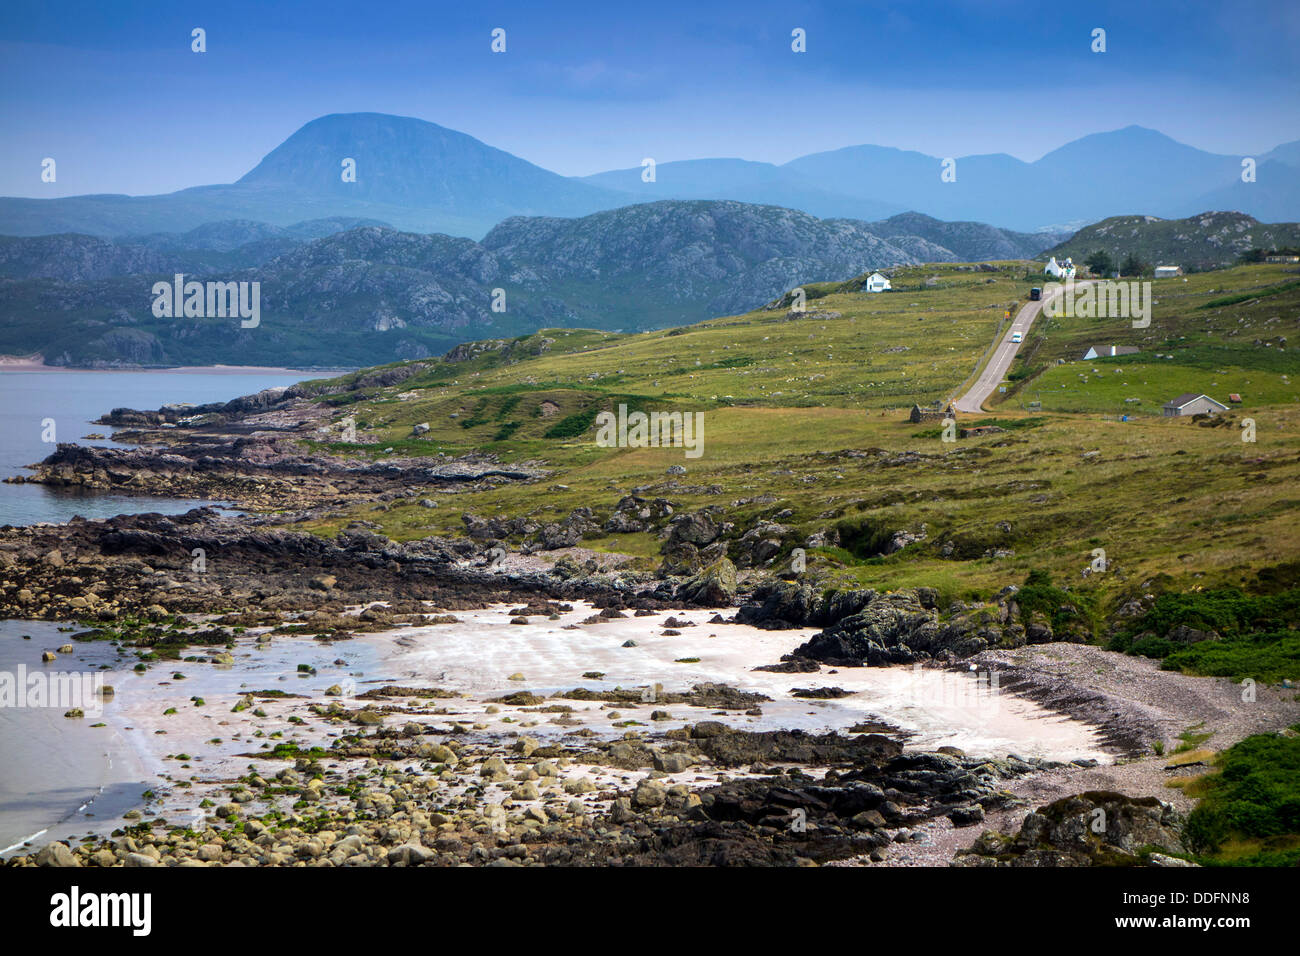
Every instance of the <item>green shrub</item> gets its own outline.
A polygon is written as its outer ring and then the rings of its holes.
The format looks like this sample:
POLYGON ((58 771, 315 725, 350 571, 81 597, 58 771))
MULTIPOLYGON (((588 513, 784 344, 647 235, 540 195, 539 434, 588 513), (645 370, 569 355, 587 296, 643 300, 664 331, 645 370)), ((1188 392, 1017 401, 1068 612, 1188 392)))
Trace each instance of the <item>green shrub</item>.
POLYGON ((1092 608, 1092 600, 1088 595, 1064 590, 1048 584, 1030 583, 1045 578, 1050 582, 1050 577, 1043 572, 1031 572, 1026 584, 1014 596, 1019 609, 1022 623, 1027 624, 1034 613, 1041 613, 1050 621, 1054 632, 1059 632, 1070 628, 1074 624, 1082 624, 1089 632, 1093 630, 1090 620, 1092 608))
POLYGON ((1201 781, 1202 800, 1189 816, 1183 837, 1193 852, 1212 858, 1231 839, 1262 840, 1262 845, 1255 854, 1231 861, 1242 865, 1295 865, 1300 862, 1300 849, 1291 845, 1300 834, 1300 737, 1277 734, 1261 734, 1246 738, 1224 752, 1219 758, 1217 771, 1201 781))
POLYGON ((1208 301, 1198 308, 1203 309, 1208 309, 1228 306, 1256 299, 1280 294, 1300 287, 1300 281, 1291 281, 1274 286, 1235 294, 1208 301))
POLYGON ((580 436, 593 426, 600 409, 599 404, 593 404, 584 409, 562 418, 558 422, 545 432, 543 437, 549 439, 566 439, 580 436))
POLYGON ((861 560, 877 557, 884 553, 896 530, 886 526, 884 522, 876 518, 866 518, 841 520, 836 527, 841 547, 855 558, 861 560))
POLYGON ((1300 677, 1300 632, 1295 625, 1300 618, 1300 589, 1291 588, 1261 595, 1249 595, 1234 587, 1200 592, 1167 592, 1160 595, 1151 608, 1112 638, 1111 649, 1162 660, 1165 669, 1238 679, 1249 678, 1271 683, 1300 677), (1172 631, 1183 626, 1217 634, 1220 640, 1209 639, 1188 644, 1170 638, 1172 631))
POLYGON ((1300 679, 1300 633, 1293 631, 1261 632, 1251 637, 1229 641, 1203 641, 1183 648, 1172 648, 1163 654, 1148 654, 1144 656, 1163 657, 1162 668, 1203 675, 1241 679, 1247 677, 1267 683, 1279 683, 1284 679, 1300 679))
POLYGON ((522 399, 522 394, 514 394, 508 396, 497 411, 494 417, 496 421, 503 421, 518 405, 522 399))

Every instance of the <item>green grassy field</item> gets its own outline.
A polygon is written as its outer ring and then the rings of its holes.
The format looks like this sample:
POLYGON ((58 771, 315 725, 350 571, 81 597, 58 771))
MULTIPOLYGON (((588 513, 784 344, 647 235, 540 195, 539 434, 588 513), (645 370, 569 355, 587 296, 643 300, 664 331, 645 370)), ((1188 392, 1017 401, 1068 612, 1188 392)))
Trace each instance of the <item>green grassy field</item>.
MULTIPOLYGON (((939 265, 898 271, 892 293, 870 295, 841 284, 808 287, 808 314, 792 316, 779 307, 674 330, 631 335, 551 329, 463 362, 440 362, 399 385, 326 396, 337 422, 351 414, 359 425, 358 445, 331 447, 373 457, 489 450, 510 461, 542 461, 552 472, 542 482, 440 496, 434 510, 402 502, 342 512, 306 527, 327 534, 358 516, 375 522, 394 539, 465 533, 461 513, 557 520, 585 505, 603 519, 628 492, 668 497, 681 511, 721 504, 738 528, 776 516, 791 529, 787 546, 844 521, 925 534, 925 539, 886 557, 855 557, 835 548, 811 554, 814 567, 837 579, 883 588, 929 584, 950 595, 991 593, 1039 568, 1105 607, 1150 587, 1250 586, 1259 571, 1300 559, 1296 515, 1300 446, 1295 397, 1285 382, 1292 359, 1276 342, 1297 324, 1300 302, 1292 291, 1227 307, 1200 308, 1209 300, 1286 281, 1278 267, 1255 266, 1193 276, 1173 293, 1161 291, 1149 335, 1185 342, 1181 359, 1158 365, 1151 357, 1057 366, 1053 360, 1104 334, 1043 323, 1035 338, 1042 369, 988 417, 1009 427, 1005 432, 947 443, 936 426, 907 423, 907 408, 952 396, 969 380, 1005 319, 1040 279, 1022 263, 1000 263, 992 273, 939 265), (704 456, 687 460, 680 448, 598 448, 594 441, 594 414, 622 403, 631 409, 704 411, 704 456), (1239 392, 1257 425, 1257 442, 1245 445, 1238 429, 1159 417, 1159 404, 1182 391, 1239 392), (1113 568, 1107 575, 1083 575, 1094 549, 1103 547, 1113 568), (1019 405, 1042 392, 1043 411, 1029 416, 1019 405), (410 437, 416 423, 429 423, 427 435, 410 437), (685 465, 686 476, 665 475, 670 465, 685 465), (1140 414, 1122 398, 1141 396, 1140 414)), ((584 540, 590 548, 635 555, 652 567, 660 542, 651 534, 618 534, 584 540)))
MULTIPOLYGON (((807 286, 809 312, 792 316, 784 306, 666 331, 632 335, 551 329, 455 362, 436 362, 402 384, 322 394, 336 421, 355 416, 359 442, 331 448, 373 458, 489 450, 508 461, 540 461, 550 473, 536 482, 435 494, 434 509, 408 499, 346 508, 301 527, 325 535, 360 517, 396 540, 465 534, 464 513, 557 522, 583 506, 602 523, 626 494, 668 498, 679 512, 718 507, 736 536, 762 520, 780 521, 783 557, 817 532, 838 531, 838 546, 808 549, 809 574, 822 586, 936 587, 941 600, 987 600, 1008 584, 1019 584, 1022 609, 1119 651, 1155 657, 1163 668, 1271 683, 1300 679, 1300 388, 1300 363, 1287 346, 1299 341, 1300 295, 1291 273, 1274 266, 1242 267, 1158 283, 1151 328, 1134 331, 1129 320, 1039 319, 991 412, 959 418, 961 426, 993 423, 1002 431, 948 442, 937 422, 908 422, 909 406, 952 398, 968 384, 1039 276, 1027 263, 1000 263, 992 273, 945 265, 897 271, 892 293, 868 295, 855 282, 807 286), (634 411, 687 410, 704 413, 704 455, 688 460, 682 448, 601 448, 595 444, 595 415, 622 404, 634 411), (1224 415, 1203 421, 1161 416, 1160 404, 1188 391, 1243 398, 1224 415), (1148 593, 1160 596, 1147 612, 1112 630, 1117 608, 1148 593), (1139 355, 1081 362, 1087 346, 1138 344, 1139 355), (900 530, 920 539, 887 556, 879 545, 900 530), (1211 639, 1185 642, 1180 626, 1214 632, 1211 639), (1241 441, 1244 416, 1256 422, 1255 442, 1241 441), (1091 571, 1100 548, 1108 564, 1105 574, 1091 571)), ((1188 829, 1202 865, 1293 864, 1297 860, 1296 737, 1291 734, 1254 736, 1216 757, 1191 730, 1172 760, 1215 760, 1216 773, 1170 781, 1201 801, 1188 829)), ((590 535, 584 547, 633 557, 633 567, 658 568, 660 540, 654 533, 590 535)))
POLYGON ((1227 404, 1229 393, 1241 394, 1243 410, 1300 402, 1300 352, 1286 346, 1300 341, 1300 287, 1291 268, 1275 266, 1249 266, 1154 281, 1151 289, 1155 298, 1149 328, 1134 330, 1130 318, 1039 318, 1010 371, 1006 404, 1019 408, 1038 401, 1044 410, 1115 415, 1160 415, 1163 403, 1183 392, 1205 393, 1227 404), (1083 361, 1089 346, 1105 347, 1113 344, 1141 348, 1140 354, 1083 361))
POLYGON ((1282 404, 1300 404, 1300 383, 1288 375, 1223 364, 1211 370, 1177 363, 1128 356, 1077 362, 1049 369, 1020 391, 1020 397, 1025 404, 1038 400, 1044 410, 1063 412, 1160 415, 1163 403, 1185 391, 1202 392, 1225 404, 1230 404, 1229 395, 1237 394, 1243 397, 1239 407, 1244 410, 1282 404))

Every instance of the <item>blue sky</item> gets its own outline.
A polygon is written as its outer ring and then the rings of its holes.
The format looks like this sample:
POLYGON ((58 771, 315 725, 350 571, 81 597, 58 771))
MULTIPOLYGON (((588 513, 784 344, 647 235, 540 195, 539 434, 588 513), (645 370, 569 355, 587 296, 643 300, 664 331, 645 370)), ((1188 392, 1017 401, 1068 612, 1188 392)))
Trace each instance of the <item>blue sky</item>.
POLYGON ((810 152, 864 143, 916 149, 941 157, 1003 151, 1029 161, 1083 134, 1137 123, 1214 152, 1250 155, 1300 136, 1300 4, 1262 0, 1050 4, 1000 0, 940 3, 693 2, 605 3, 247 2, 179 4, 7 0, 0 12, 0 194, 43 197, 98 192, 151 193, 236 179, 304 122, 328 112, 375 111, 415 116, 460 130, 562 174, 583 174, 657 161, 728 155, 779 163, 810 152), (58 184, 40 183, 40 161, 50 155, 58 161, 58 184), (493 55, 489 47, 493 27, 507 30, 507 53, 493 55), (207 29, 208 53, 190 52, 190 29, 207 29), (1107 53, 1091 53, 1091 30, 1107 29, 1107 53), (806 29, 808 53, 791 53, 790 32, 806 29))

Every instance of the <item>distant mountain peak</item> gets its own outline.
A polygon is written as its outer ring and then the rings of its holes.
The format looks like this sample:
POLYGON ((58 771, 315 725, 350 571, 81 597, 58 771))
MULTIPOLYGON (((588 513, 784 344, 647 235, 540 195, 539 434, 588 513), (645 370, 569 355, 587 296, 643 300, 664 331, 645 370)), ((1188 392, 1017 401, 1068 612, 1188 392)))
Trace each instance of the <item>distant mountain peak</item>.
MULTIPOLYGON (((371 192, 375 183, 397 171, 419 172, 422 164, 458 163, 475 154, 509 159, 524 165, 532 165, 465 134, 422 119, 378 113, 331 113, 303 124, 239 180, 238 184, 274 183, 302 188, 348 187, 354 192, 371 192), (357 162, 357 182, 344 182, 342 168, 345 158, 357 162), (319 179, 314 175, 321 166, 319 179)), ((434 170, 425 165, 422 173, 426 176, 434 170)))
POLYGON ((419 118, 369 112, 329 114, 305 123, 236 183, 242 187, 271 187, 332 201, 363 202, 398 206, 414 211, 426 209, 494 222, 511 214, 538 214, 579 215, 616 204, 605 190, 553 173, 459 131, 419 118), (350 166, 351 181, 344 176, 345 165, 350 166))

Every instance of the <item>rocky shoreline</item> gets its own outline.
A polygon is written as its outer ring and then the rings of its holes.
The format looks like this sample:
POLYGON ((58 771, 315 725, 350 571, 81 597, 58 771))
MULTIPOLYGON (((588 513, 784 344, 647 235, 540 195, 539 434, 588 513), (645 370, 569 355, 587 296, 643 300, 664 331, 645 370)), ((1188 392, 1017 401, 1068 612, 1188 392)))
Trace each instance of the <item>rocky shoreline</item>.
MULTIPOLYGON (((486 710, 518 729, 503 733, 487 730, 482 712, 440 688, 384 685, 344 700, 335 686, 319 697, 253 691, 238 699, 225 723, 260 715, 260 726, 315 731, 310 738, 237 755, 244 770, 205 775, 159 796, 107 838, 50 844, 10 859, 9 866, 762 865, 956 865, 960 866, 1187 865, 1180 835, 1185 811, 1149 793, 1160 785, 1162 760, 1124 758, 1113 764, 972 756, 949 746, 932 752, 907 748, 907 735, 887 725, 861 725, 848 734, 781 730, 754 732, 731 726, 739 715, 770 706, 763 696, 716 684, 646 698, 639 689, 542 695, 521 691, 492 699, 486 710), (641 717, 637 727, 609 737, 572 719, 574 707, 592 703, 641 717), (644 725, 683 707, 717 714, 660 733, 644 725), (1097 788, 1095 784, 1131 786, 1138 796, 1097 788), (549 724, 568 729, 558 738, 541 730, 549 724), (1101 833, 1094 826, 1099 807, 1108 823, 1101 833)), ((514 617, 552 614, 556 606, 534 602, 514 617)), ((1232 739, 1252 729, 1214 725, 1232 739)))
POLYGON ((983 809, 1012 801, 1002 783, 1039 767, 1022 761, 977 759, 955 754, 904 753, 897 741, 875 734, 854 738, 786 733, 748 734, 715 722, 699 722, 665 745, 652 747, 620 741, 575 752, 522 737, 505 751, 453 741, 449 744, 418 744, 424 728, 410 725, 370 740, 359 769, 345 772, 324 765, 327 755, 286 760, 277 772, 252 773, 230 782, 209 823, 168 828, 163 819, 122 829, 113 839, 70 846, 57 842, 8 862, 10 866, 305 865, 312 866, 583 865, 814 865, 842 859, 884 860, 889 846, 912 839, 917 827, 942 814, 969 826, 983 819, 983 809), (610 765, 650 771, 634 786, 624 789, 600 786, 572 770, 610 765), (751 776, 693 787, 671 770, 702 763, 727 770, 745 763, 751 776), (250 813, 250 805, 269 796, 301 808, 292 812, 250 813), (759 755, 781 763, 835 764, 821 773, 802 766, 756 769, 759 755), (493 788, 506 794, 500 801, 482 799, 493 788))
MULTIPOLYGON (((356 501, 389 501, 546 478, 542 465, 504 465, 490 456, 365 462, 303 451, 297 441, 328 439, 327 410, 297 385, 215 406, 115 412, 103 419, 135 448, 60 447, 25 480, 57 486, 220 499, 280 513, 225 516, 207 507, 177 516, 146 515, 0 529, 0 616, 83 622, 82 639, 111 639, 144 655, 138 668, 178 658, 222 666, 241 635, 307 634, 324 642, 455 620, 456 612, 518 603, 512 624, 558 617, 561 602, 589 601, 595 611, 583 625, 691 606, 719 609, 710 621, 774 631, 821 628, 778 660, 754 661, 755 670, 792 675, 909 663, 950 667, 1055 641, 1081 641, 1079 633, 1054 633, 1045 620, 1022 623, 1012 586, 985 604, 941 603, 933 589, 824 591, 808 582, 780 580, 769 567, 790 533, 774 521, 735 529, 717 509, 680 513, 670 497, 627 495, 604 511, 587 507, 552 525, 465 515, 466 537, 393 542, 358 520, 328 539, 284 526, 356 501), (663 562, 654 573, 581 557, 581 541, 593 531, 658 534, 663 562)), ((522 733, 483 734, 433 688, 395 688, 367 699, 314 701, 279 714, 285 728, 317 723, 324 732, 311 747, 285 746, 256 770, 205 783, 197 815, 184 823, 151 813, 107 839, 49 846, 11 859, 9 865, 784 865, 887 861, 891 848, 921 841, 937 820, 961 829, 1029 805, 1015 790, 1039 774, 1072 770, 1058 761, 904 750, 907 735, 884 725, 820 734, 797 730, 748 731, 704 718, 667 731, 631 730, 613 740, 577 734, 546 743, 522 733)), ((1108 751, 1131 757, 1146 749, 1156 723, 1139 715, 1115 723, 1104 697, 1025 678, 1023 665, 1004 687, 1102 726, 1108 751)), ((516 715, 521 730, 543 718, 564 721, 575 699, 634 709, 637 699, 516 692, 491 705, 516 715)), ((960 864, 1054 865, 1089 862, 1066 848, 1051 856, 1031 840, 988 837, 960 864)), ((764 707, 744 687, 697 688, 659 700, 735 717, 764 707)), ((1033 833, 1073 840, 1068 807, 1033 833)), ((232 710, 265 714, 271 703, 251 693, 232 710)), ((834 699, 839 687, 808 687, 795 697, 834 699)), ((1156 810, 1160 826, 1174 827, 1173 811, 1156 810)), ((1144 827, 1149 812, 1116 815, 1144 827)), ((374 372, 386 383, 406 368, 374 372)), ((662 634, 680 634, 670 616, 662 634)), ((1122 854, 1128 832, 1113 837, 1122 854)))
MULTIPOLYGON (((762 693, 700 683, 683 692, 642 687, 536 693, 523 690, 474 699, 426 681, 419 686, 330 687, 306 694, 257 689, 217 700, 220 726, 233 745, 224 758, 182 752, 143 807, 106 838, 52 843, 10 859, 10 866, 303 865, 812 865, 836 861, 883 862, 895 847, 923 840, 926 826, 939 818, 964 829, 1023 803, 1008 790, 1011 780, 1067 766, 1037 757, 976 758, 950 746, 924 752, 906 747, 910 734, 877 721, 855 725, 850 733, 777 729, 754 731, 733 725, 778 704, 762 693), (610 721, 626 730, 600 731, 597 724, 610 721)), ((170 645, 185 646, 187 672, 206 662, 228 666, 230 658, 204 642, 217 628, 175 637, 172 626, 148 625, 118 636, 122 643, 165 655, 170 645)), ((191 712, 189 727, 170 723, 168 748, 189 747, 214 729, 191 712)), ((512 620, 586 614, 581 608, 538 601, 509 611, 512 620)), ((249 628, 240 643, 290 640, 279 629, 249 628)), ((136 724, 163 700, 126 710, 123 720, 136 724)))

